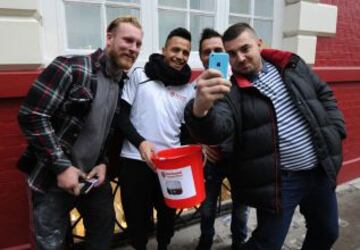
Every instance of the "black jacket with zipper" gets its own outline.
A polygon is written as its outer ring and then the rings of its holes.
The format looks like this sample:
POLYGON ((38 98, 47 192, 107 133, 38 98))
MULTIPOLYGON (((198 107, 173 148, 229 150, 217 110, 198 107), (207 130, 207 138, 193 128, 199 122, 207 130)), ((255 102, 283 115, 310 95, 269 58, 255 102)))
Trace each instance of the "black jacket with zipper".
MULTIPOLYGON (((232 136, 234 144, 224 149, 230 151, 230 179, 232 190, 242 202, 253 207, 278 211, 280 207, 280 170, 278 144, 277 125, 275 111, 270 99, 262 94, 245 78, 232 76, 231 80, 232 84, 230 93, 222 100, 218 101, 204 118, 195 118, 192 113, 193 100, 187 105, 185 116, 186 123, 193 137, 199 142, 209 144, 218 144, 232 136)), ((293 101, 303 116, 309 123, 316 151, 319 164, 336 187, 336 177, 342 164, 342 144, 341 140, 345 138, 346 134, 343 116, 337 106, 333 93, 328 85, 319 79, 300 57, 289 52, 266 49, 261 52, 262 58, 275 65, 279 71, 293 101)))

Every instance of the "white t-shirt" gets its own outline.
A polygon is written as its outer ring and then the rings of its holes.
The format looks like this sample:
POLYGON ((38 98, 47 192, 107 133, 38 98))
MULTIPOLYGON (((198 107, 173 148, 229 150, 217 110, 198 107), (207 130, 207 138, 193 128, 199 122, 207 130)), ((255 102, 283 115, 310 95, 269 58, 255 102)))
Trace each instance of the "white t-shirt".
MULTIPOLYGON (((166 86, 160 81, 149 80, 142 68, 136 68, 130 76, 123 89, 122 98, 132 106, 130 114, 130 120, 133 125, 139 134, 147 140, 154 144, 156 151, 166 148, 175 147, 180 145, 180 128, 184 120, 184 110, 186 105, 195 95, 195 84, 186 84, 179 86, 166 86)), ((132 159, 141 160, 140 154, 137 148, 127 140, 124 140, 121 156, 132 159)))

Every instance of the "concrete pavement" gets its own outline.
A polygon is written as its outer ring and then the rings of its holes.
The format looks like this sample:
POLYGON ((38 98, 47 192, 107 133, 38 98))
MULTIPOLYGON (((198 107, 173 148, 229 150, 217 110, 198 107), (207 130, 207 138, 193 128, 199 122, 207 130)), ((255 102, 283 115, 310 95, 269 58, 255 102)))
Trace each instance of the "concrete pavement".
MULTIPOLYGON (((340 185, 337 189, 340 219, 340 236, 333 248, 333 250, 360 250, 360 178, 359 178, 350 182, 340 185)), ((188 250, 195 249, 200 234, 199 223, 176 231, 171 243, 169 250, 188 250)), ((295 214, 288 234, 284 245, 283 250, 292 250, 301 249, 301 245, 305 235, 305 230, 304 219, 297 209, 295 214)), ((213 247, 214 250, 230 250, 231 242, 230 226, 231 220, 230 215, 225 215, 217 218, 215 223, 216 231, 213 247)), ((256 224, 255 210, 251 208, 250 217, 248 225, 251 231, 255 228, 256 224)), ((156 250, 156 241, 153 237, 148 244, 148 250, 156 250)), ((116 248, 116 250, 131 250, 132 248, 127 245, 116 248)))

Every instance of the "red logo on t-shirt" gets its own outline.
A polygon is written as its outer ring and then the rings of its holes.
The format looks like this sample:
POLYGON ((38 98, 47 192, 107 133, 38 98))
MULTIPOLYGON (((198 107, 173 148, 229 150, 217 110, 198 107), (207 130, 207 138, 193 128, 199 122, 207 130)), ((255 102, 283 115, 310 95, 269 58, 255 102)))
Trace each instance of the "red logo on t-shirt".
POLYGON ((174 97, 180 100, 185 102, 186 101, 186 97, 181 95, 175 91, 170 91, 170 96, 173 97, 174 97))

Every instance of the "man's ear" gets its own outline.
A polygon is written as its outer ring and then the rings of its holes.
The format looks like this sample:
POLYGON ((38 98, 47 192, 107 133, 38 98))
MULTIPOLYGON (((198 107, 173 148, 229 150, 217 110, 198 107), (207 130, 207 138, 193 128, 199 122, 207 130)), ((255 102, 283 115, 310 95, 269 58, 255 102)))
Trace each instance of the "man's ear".
POLYGON ((257 40, 257 44, 260 49, 262 49, 264 46, 263 40, 260 38, 257 40))
POLYGON ((163 55, 166 49, 165 47, 162 47, 162 53, 163 55))
POLYGON ((114 37, 114 34, 111 32, 107 32, 106 35, 106 47, 108 47, 111 43, 114 37))

